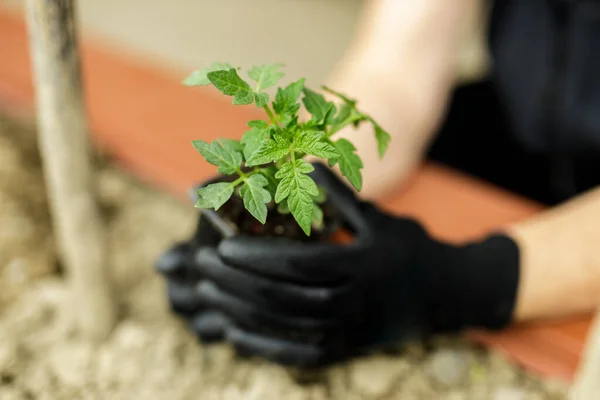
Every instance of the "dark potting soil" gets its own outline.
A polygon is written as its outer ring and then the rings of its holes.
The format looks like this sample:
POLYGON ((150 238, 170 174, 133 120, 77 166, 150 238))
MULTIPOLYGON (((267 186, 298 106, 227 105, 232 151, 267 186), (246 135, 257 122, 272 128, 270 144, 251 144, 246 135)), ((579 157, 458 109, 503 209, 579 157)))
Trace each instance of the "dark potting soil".
POLYGON ((340 223, 333 208, 329 202, 322 205, 323 215, 323 223, 322 227, 312 227, 310 236, 307 236, 302 230, 294 218, 292 214, 282 214, 277 211, 276 206, 272 201, 268 206, 268 211, 266 223, 262 224, 251 215, 244 207, 242 200, 239 196, 235 195, 218 210, 217 214, 231 225, 235 227, 236 232, 252 236, 275 237, 284 237, 304 242, 314 242, 330 240, 332 234, 339 228, 340 223))

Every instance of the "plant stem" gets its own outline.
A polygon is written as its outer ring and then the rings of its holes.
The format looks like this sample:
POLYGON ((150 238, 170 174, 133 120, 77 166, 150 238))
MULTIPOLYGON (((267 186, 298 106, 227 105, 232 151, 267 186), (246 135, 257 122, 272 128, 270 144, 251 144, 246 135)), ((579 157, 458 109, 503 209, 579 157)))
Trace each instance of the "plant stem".
POLYGON ((328 132, 325 133, 324 138, 327 139, 329 138, 342 129, 348 125, 349 124, 344 124, 346 125, 339 125, 333 128, 328 132))
POLYGON ((279 126, 279 123, 277 119, 273 113, 268 105, 268 104, 263 107, 263 108, 268 116, 272 124, 275 125, 279 126))
POLYGON ((252 172, 245 173, 239 169, 237 171, 238 175, 240 175, 240 177, 231 183, 234 186, 236 186, 242 182, 244 182, 251 176, 255 174, 260 172, 260 171, 259 167, 255 167, 255 168, 252 172))
POLYGON ((231 183, 232 186, 235 187, 240 184, 240 183, 245 181, 247 178, 247 176, 245 174, 239 178, 231 183))

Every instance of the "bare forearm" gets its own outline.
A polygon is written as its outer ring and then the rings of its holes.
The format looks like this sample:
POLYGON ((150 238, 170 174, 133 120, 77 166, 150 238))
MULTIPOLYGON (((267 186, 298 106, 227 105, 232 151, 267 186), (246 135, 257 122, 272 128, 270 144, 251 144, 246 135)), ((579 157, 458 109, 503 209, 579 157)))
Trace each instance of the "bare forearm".
POLYGON ((600 187, 571 201, 511 227, 508 232, 517 242, 521 249, 521 276, 515 316, 517 320, 528 320, 542 318, 553 318, 592 311, 600 302, 600 187))
POLYGON ((356 146, 365 166, 363 171, 364 185, 361 195, 367 198, 381 197, 398 188, 421 160, 424 152, 444 114, 449 94, 456 75, 457 56, 465 23, 474 13, 478 0, 464 0, 452 3, 435 1, 408 2, 393 0, 379 0, 370 2, 366 8, 355 41, 328 81, 328 85, 358 99, 360 109, 374 117, 393 136, 386 156, 380 161, 375 141, 368 125, 361 127, 359 133, 350 128, 339 133, 339 137, 349 137, 356 146))

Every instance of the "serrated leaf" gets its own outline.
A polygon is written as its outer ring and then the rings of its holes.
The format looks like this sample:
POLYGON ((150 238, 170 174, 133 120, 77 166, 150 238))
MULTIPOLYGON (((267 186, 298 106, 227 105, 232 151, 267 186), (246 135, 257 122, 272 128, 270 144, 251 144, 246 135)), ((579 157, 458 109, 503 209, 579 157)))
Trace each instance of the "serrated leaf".
POLYGON ((266 203, 271 202, 271 194, 264 187, 268 185, 267 179, 262 174, 255 174, 250 176, 240 188, 240 193, 245 207, 257 220, 263 224, 266 222, 267 214, 267 208, 266 203))
POLYGON ((381 159, 384 155, 391 139, 391 135, 387 132, 371 119, 371 121, 373 124, 375 132, 375 137, 377 142, 378 148, 378 152, 381 159))
POLYGON ((292 169, 294 169, 299 173, 303 173, 307 174, 314 171, 313 165, 302 159, 297 159, 293 164, 291 161, 286 163, 282 165, 275 175, 275 178, 280 179, 291 173, 292 169))
POLYGON ((313 180, 307 175, 298 175, 297 179, 293 180, 291 184, 293 188, 288 197, 287 200, 290 211, 301 228, 302 228, 306 235, 310 235, 314 207, 314 203, 312 199, 312 194, 309 190, 313 187, 316 187, 313 180), (315 186, 312 186, 308 183, 311 183, 315 186))
POLYGON ((264 93, 256 93, 254 94, 255 98, 255 103, 258 108, 261 108, 268 104, 269 100, 269 98, 268 94, 264 93))
POLYGON ((304 87, 305 77, 295 82, 291 83, 284 89, 278 88, 273 106, 274 112, 279 115, 288 114, 295 114, 298 110, 300 106, 298 100, 304 87))
POLYGON ((263 142, 270 138, 270 129, 268 125, 264 127, 254 127, 244 133, 241 140, 241 144, 243 145, 243 153, 246 160, 250 159, 252 155, 256 152, 263 142))
POLYGON ((246 166, 254 166, 278 161, 290 152, 290 140, 281 134, 274 134, 272 139, 266 140, 261 143, 259 147, 246 161, 246 166))
POLYGON ((215 140, 210 143, 202 140, 196 140, 191 143, 209 163, 218 167, 218 172, 226 175, 230 175, 237 172, 239 169, 243 160, 242 155, 236 148, 236 145, 228 141, 220 142, 215 140))
POLYGON ((208 78, 213 85, 224 94, 230 96, 234 96, 233 103, 235 105, 244 105, 252 103, 254 100, 254 92, 248 83, 241 78, 237 73, 236 69, 232 68, 226 71, 214 71, 207 74, 208 78))
POLYGON ((257 82, 256 92, 260 92, 260 90, 269 88, 275 85, 281 78, 285 76, 284 72, 277 71, 284 65, 280 63, 275 63, 273 64, 268 64, 260 66, 255 66, 251 68, 248 72, 250 78, 257 82))
POLYGON ((337 158, 328 159, 330 166, 334 166, 337 163, 339 163, 341 172, 358 191, 360 191, 362 187, 362 177, 361 170, 363 167, 363 163, 359 156, 355 153, 356 149, 348 140, 342 138, 333 143, 334 145, 341 155, 337 158))
POLYGON ((192 72, 189 76, 185 78, 182 82, 185 86, 203 86, 208 85, 211 83, 207 76, 208 73, 213 71, 226 70, 233 68, 230 64, 226 63, 214 62, 210 67, 206 67, 192 72))
POLYGON ((213 208, 217 210, 226 202, 228 201, 234 192, 234 187, 231 183, 225 182, 220 182, 218 183, 214 183, 202 188, 198 189, 197 193, 199 198, 196 204, 196 207, 201 208, 213 208))
POLYGON ((337 149, 327 142, 323 141, 323 133, 318 131, 301 131, 294 141, 294 146, 296 150, 315 156, 327 159, 339 156, 337 149))
POLYGON ((318 124, 324 122, 334 105, 333 103, 326 101, 324 97, 320 94, 313 91, 305 87, 303 90, 304 96, 302 100, 305 107, 307 111, 311 114, 313 118, 318 124))
POLYGON ((304 172, 314 170, 313 166, 303 160, 297 160, 293 163, 289 162, 283 165, 275 177, 281 178, 275 196, 276 203, 280 203, 287 199, 287 203, 290 211, 301 228, 302 228, 306 235, 310 235, 311 225, 313 214, 314 204, 313 197, 318 195, 319 192, 316 184, 313 179, 304 172))

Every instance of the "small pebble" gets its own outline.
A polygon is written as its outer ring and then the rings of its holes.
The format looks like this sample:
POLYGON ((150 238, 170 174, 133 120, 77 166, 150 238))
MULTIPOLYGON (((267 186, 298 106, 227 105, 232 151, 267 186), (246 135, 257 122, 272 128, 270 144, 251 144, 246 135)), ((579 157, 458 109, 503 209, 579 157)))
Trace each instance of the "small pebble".
POLYGON ((380 356, 376 356, 355 361, 351 367, 350 374, 350 381, 353 387, 365 395, 371 397, 380 397, 391 391, 394 386, 398 384, 411 367, 409 363, 401 358, 396 358, 380 356))
POLYGON ((430 355, 425 362, 424 368, 426 373, 434 383, 447 388, 455 387, 460 385, 467 381, 471 368, 472 361, 466 352, 458 349, 441 349, 430 355))

